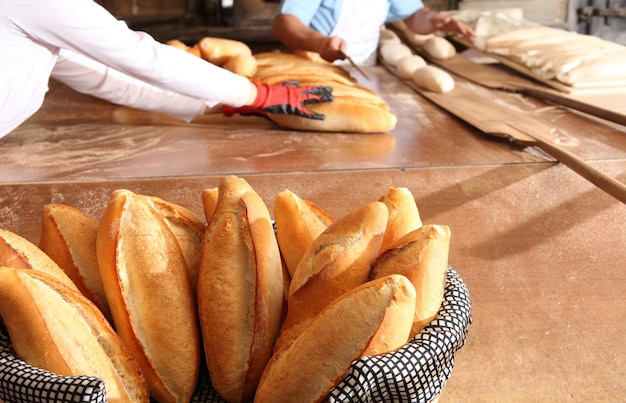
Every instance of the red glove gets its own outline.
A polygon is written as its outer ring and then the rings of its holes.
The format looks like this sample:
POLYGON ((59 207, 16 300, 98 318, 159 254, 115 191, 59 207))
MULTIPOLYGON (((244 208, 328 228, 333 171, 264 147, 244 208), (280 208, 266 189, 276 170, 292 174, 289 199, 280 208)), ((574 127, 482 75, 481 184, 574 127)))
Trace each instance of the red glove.
POLYGON ((305 106, 312 103, 328 102, 333 100, 332 87, 322 86, 308 86, 300 87, 297 81, 291 82, 283 82, 274 85, 253 83, 257 88, 258 93, 256 98, 251 105, 236 108, 224 105, 222 111, 225 116, 231 116, 236 113, 244 115, 251 115, 255 114, 264 116, 268 113, 281 114, 290 114, 318 120, 323 120, 325 115, 316 113, 307 109, 305 106))

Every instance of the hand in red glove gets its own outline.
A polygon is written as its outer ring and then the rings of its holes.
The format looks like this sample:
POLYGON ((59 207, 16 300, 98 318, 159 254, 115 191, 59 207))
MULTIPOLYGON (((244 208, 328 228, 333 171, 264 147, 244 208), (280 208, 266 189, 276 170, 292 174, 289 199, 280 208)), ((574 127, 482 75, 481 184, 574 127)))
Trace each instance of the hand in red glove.
POLYGON ((292 82, 283 82, 274 85, 253 83, 257 88, 257 97, 251 105, 236 108, 224 105, 222 111, 225 116, 231 116, 236 113, 247 115, 251 115, 255 114, 264 116, 268 113, 281 114, 290 114, 318 120, 323 120, 325 115, 313 112, 306 108, 306 105, 313 103, 328 102, 333 100, 332 87, 311 85, 300 87, 298 81, 292 82))

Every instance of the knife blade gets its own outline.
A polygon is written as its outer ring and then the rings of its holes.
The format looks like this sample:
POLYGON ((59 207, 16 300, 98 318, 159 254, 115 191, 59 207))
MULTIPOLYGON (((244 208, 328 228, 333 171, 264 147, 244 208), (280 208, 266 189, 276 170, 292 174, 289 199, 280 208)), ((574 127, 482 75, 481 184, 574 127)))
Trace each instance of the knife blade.
POLYGON ((362 75, 367 79, 371 81, 370 77, 366 74, 364 70, 357 65, 349 55, 342 51, 340 51, 340 53, 350 64, 353 67, 362 75))

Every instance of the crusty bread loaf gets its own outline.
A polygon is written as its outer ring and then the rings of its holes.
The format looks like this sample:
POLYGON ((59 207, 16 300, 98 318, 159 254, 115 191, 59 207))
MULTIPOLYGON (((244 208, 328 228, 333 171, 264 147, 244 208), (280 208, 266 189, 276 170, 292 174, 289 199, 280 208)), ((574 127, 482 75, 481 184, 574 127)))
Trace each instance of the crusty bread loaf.
POLYGON ((440 308, 443 298, 448 261, 450 237, 450 230, 447 226, 430 224, 423 226, 399 239, 395 244, 378 258, 372 270, 370 278, 378 278, 393 274, 400 274, 406 276, 413 284, 417 292, 415 315, 411 333, 411 337, 415 336, 428 324, 433 320, 440 308))
POLYGON ((383 252, 393 245, 399 239, 410 232, 415 230, 422 226, 420 214, 413 195, 409 189, 404 187, 390 187, 385 195, 382 196, 379 201, 385 203, 389 211, 389 219, 382 242, 380 251, 383 252))
POLYGON ((66 376, 86 375, 98 377, 104 382, 108 401, 121 403, 134 402, 149 402, 147 387, 138 366, 99 309, 80 293, 67 287, 48 274, 39 271, 0 267, 0 314, 7 328, 13 348, 18 356, 29 365, 44 369, 53 373, 66 376))
POLYGON ((222 66, 233 57, 239 55, 251 55, 252 52, 249 46, 243 42, 226 38, 210 37, 204 37, 197 42, 200 52, 202 58, 210 62, 219 66, 222 66))
POLYGON ((268 209, 261 198, 243 178, 228 176, 219 181, 218 197, 214 212, 208 224, 203 245, 198 285, 198 305, 207 364, 212 384, 223 399, 229 402, 246 402, 253 396, 262 372, 270 358, 282 318, 283 296, 283 281, 280 254, 268 209))
POLYGON ((158 197, 152 196, 143 196, 151 207, 162 217, 176 238, 183 254, 187 268, 191 285, 195 295, 196 289, 203 235, 206 228, 205 222, 193 212, 185 207, 178 204, 169 202, 158 197))
POLYGON ((343 380, 352 362, 365 355, 383 354, 398 348, 407 342, 415 301, 415 291, 409 280, 399 275, 393 275, 388 277, 369 282, 354 288, 339 297, 318 315, 312 321, 293 342, 275 353, 265 370, 255 397, 255 403, 306 402, 324 402, 330 390, 343 380))
POLYGON ((223 66, 226 69, 234 73, 247 77, 252 77, 257 71, 257 64, 256 60, 253 55, 249 54, 237 54, 225 62, 223 66))
POLYGON ((10 231, 4 229, 0 229, 0 265, 5 266, 23 269, 31 269, 36 270, 50 274, 65 285, 78 291, 78 288, 66 273, 44 252, 37 246, 28 240, 10 231))
POLYGON ((182 251, 173 233, 160 215, 147 202, 145 198, 125 189, 113 191, 100 222, 97 239, 97 252, 99 268, 116 329, 133 356, 138 362, 147 381, 151 396, 161 402, 189 402, 196 384, 201 360, 201 349, 196 304, 182 251))
POLYGON ((63 204, 48 204, 42 208, 42 223, 39 246, 70 278, 82 293, 98 307, 107 319, 113 323, 99 271, 96 252, 96 243, 99 221, 77 209, 63 204))
POLYGON ((310 119, 294 115, 274 114, 268 114, 269 118, 281 126, 297 130, 328 132, 383 133, 394 129, 397 122, 397 116, 385 108, 359 98, 347 96, 343 97, 338 96, 331 102, 307 105, 307 109, 324 115, 326 119, 320 120, 310 119))
POLYGON ((296 338, 313 319, 318 314, 335 299, 352 288, 360 285, 366 281, 372 266, 377 256, 388 219, 388 211, 384 203, 372 202, 355 209, 341 218, 337 219, 315 239, 298 264, 291 281, 288 299, 288 310, 275 347, 275 351, 284 347, 296 338))
POLYGON ((288 189, 278 193, 274 201, 274 212, 277 242, 291 278, 302 257, 313 242, 334 220, 328 213, 312 202, 303 199, 288 189))

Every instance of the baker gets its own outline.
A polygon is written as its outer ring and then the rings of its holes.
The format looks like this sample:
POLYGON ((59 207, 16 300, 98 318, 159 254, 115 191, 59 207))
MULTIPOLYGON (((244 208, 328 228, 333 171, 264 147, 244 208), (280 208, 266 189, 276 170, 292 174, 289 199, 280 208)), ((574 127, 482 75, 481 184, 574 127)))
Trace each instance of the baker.
POLYGON ((201 114, 223 112, 226 116, 238 113, 247 114, 282 113, 320 119, 324 117, 308 110, 305 104, 332 101, 332 89, 328 87, 288 85, 258 85, 247 79, 173 47, 158 42, 148 34, 131 30, 124 22, 118 20, 101 6, 89 0, 4 0, 0 4, 0 109, 0 138, 12 131, 37 111, 43 103, 51 77, 75 90, 121 105, 176 116, 188 121, 201 114))
POLYGON ((278 15, 274 18, 272 31, 274 36, 289 48, 317 52, 324 59, 331 62, 342 60, 346 57, 341 52, 347 53, 357 64, 368 65, 375 64, 377 47, 382 24, 401 20, 415 33, 425 35, 438 31, 459 33, 471 39, 474 37, 474 32, 469 26, 446 13, 432 10, 424 6, 421 0, 282 0, 278 15))

